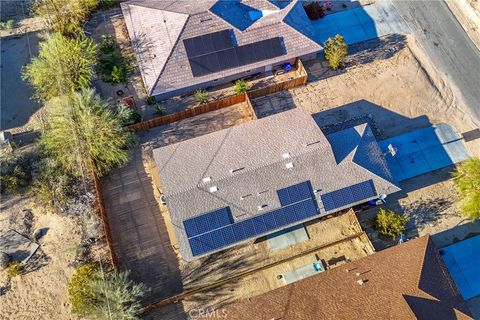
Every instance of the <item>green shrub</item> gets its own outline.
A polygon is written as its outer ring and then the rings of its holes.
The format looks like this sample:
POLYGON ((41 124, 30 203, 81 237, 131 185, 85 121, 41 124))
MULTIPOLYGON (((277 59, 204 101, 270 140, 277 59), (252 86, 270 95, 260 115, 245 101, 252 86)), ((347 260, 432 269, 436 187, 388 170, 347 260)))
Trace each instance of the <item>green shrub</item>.
POLYGON ((324 43, 324 54, 326 59, 329 63, 330 69, 336 70, 341 67, 344 62, 347 55, 348 48, 346 43, 343 37, 337 34, 334 38, 328 38, 324 43))
POLYGON ((154 108, 154 114, 158 116, 162 116, 164 112, 160 105, 156 104, 154 108))
POLYGON ((147 96, 146 101, 146 102, 148 105, 152 105, 156 103, 156 100, 154 96, 147 96))
POLYGON ((480 158, 472 158, 457 165, 454 175, 454 182, 459 194, 458 198, 461 212, 468 218, 472 220, 480 219, 480 158))
POLYGON ((91 314, 98 319, 116 319, 131 320, 138 319, 138 316, 141 310, 140 298, 146 293, 147 289, 143 284, 137 284, 129 279, 129 273, 119 273, 112 272, 104 274, 104 277, 96 277, 98 278, 89 285, 97 295, 98 301, 96 307, 91 309, 91 314))
POLYGON ((408 221, 408 217, 394 212, 391 210, 384 210, 382 207, 376 217, 375 225, 380 234, 394 239, 402 234, 405 230, 406 225, 408 221))
POLYGON ((10 19, 4 22, 0 22, 0 30, 11 29, 14 27, 15 21, 16 20, 10 19))
POLYGON ((208 103, 209 99, 209 94, 207 91, 203 90, 196 90, 194 96, 196 101, 201 104, 205 104, 208 103))
POLYGON ((242 79, 240 79, 235 82, 235 87, 234 89, 237 94, 243 93, 251 89, 252 86, 251 83, 249 83, 242 79))
POLYGON ((99 6, 100 0, 38 0, 33 2, 33 10, 34 14, 43 18, 48 22, 48 28, 65 36, 71 37, 75 37, 82 32, 82 25, 92 12, 99 6))
POLYGON ((16 194, 21 193, 24 189, 30 185, 32 179, 31 172, 34 162, 37 161, 37 155, 33 153, 20 154, 14 153, 8 156, 0 162, 0 192, 6 194, 16 194))
POLYGON ((42 102, 46 102, 56 97, 80 90, 91 85, 91 81, 94 75, 94 68, 97 62, 97 45, 90 39, 83 37, 72 39, 63 36, 57 33, 46 35, 46 39, 39 44, 40 47, 38 56, 32 59, 31 63, 27 65, 23 71, 22 77, 30 83, 35 90, 35 98, 42 102))
POLYGON ((11 277, 15 277, 22 274, 23 270, 23 266, 21 263, 17 261, 14 261, 10 263, 7 269, 7 274, 11 277))
POLYGON ((69 299, 72 307, 72 312, 82 317, 98 319, 118 319, 131 320, 136 319, 141 309, 140 298, 144 295, 147 290, 143 284, 137 284, 128 279, 128 273, 105 272, 102 274, 95 265, 89 264, 78 267, 68 286, 69 299))
POLYGON ((72 308, 72 312, 78 315, 83 316, 88 315, 97 303, 97 294, 90 286, 90 284, 98 279, 98 271, 96 266, 92 264, 86 264, 78 267, 68 285, 68 290, 69 300, 72 308))
POLYGON ((132 114, 130 119, 135 123, 141 122, 142 121, 142 117, 135 109, 132 114))
POLYGON ((133 71, 130 57, 124 54, 112 36, 102 36, 102 40, 99 52, 99 62, 97 67, 97 71, 105 81, 114 84, 119 84, 126 83, 129 76, 133 71))

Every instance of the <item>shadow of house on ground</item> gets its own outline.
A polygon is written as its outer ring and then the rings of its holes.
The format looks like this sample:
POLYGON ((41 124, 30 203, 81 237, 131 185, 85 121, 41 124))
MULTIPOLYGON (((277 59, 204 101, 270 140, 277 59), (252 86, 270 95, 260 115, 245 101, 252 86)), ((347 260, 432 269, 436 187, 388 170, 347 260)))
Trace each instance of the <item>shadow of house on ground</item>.
MULTIPOLYGON (((363 99, 313 114, 313 117, 319 127, 337 126, 353 118, 368 116, 372 118, 380 135, 384 138, 394 136, 417 129, 427 127, 432 124, 427 116, 423 115, 412 119, 369 101, 363 99)), ((352 124, 356 125, 357 123, 352 124)))
POLYGON ((292 96, 291 92, 287 90, 283 90, 272 94, 270 94, 259 98, 253 99, 251 101, 253 108, 258 119, 262 118, 279 113, 290 110, 296 107, 295 103, 292 96))
POLYGON ((166 226, 153 192, 151 179, 147 174, 143 165, 141 147, 136 147, 133 152, 133 159, 125 166, 113 171, 101 181, 104 200, 112 235, 113 247, 118 259, 120 270, 131 270, 131 276, 134 281, 143 283, 152 290, 144 299, 143 304, 152 303, 182 292, 183 288, 181 280, 177 257, 170 242, 166 226))

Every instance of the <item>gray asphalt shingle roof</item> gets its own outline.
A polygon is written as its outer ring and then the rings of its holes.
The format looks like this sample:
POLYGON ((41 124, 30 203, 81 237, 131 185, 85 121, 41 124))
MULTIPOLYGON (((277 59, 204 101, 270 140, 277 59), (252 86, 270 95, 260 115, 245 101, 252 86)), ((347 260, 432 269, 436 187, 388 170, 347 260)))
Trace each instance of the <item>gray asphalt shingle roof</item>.
POLYGON ((277 63, 319 51, 322 47, 299 30, 304 28, 309 19, 301 7, 301 3, 293 1, 282 10, 267 0, 249 0, 241 2, 251 7, 260 10, 276 11, 263 17, 256 21, 243 31, 236 28, 226 20, 211 11, 217 1, 171 1, 133 0, 121 4, 126 24, 144 81, 151 95, 159 94, 229 76, 267 65, 277 63), (199 77, 193 77, 184 45, 182 40, 226 29, 232 30, 239 46, 275 37, 282 37, 286 52, 285 55, 199 77))
MULTIPOLYGON (((311 116, 299 108, 275 115, 154 150, 154 157, 160 174, 163 190, 184 259, 191 260, 192 256, 183 224, 184 220, 210 211, 229 206, 235 222, 281 207, 276 190, 309 180, 314 190, 318 190, 315 196, 320 208, 320 215, 325 215, 343 208, 338 208, 328 213, 324 210, 320 200, 320 195, 361 182, 372 180, 377 194, 389 194, 400 190, 391 176, 382 153, 378 147, 368 126, 364 124, 351 129, 349 135, 342 133, 344 138, 350 137, 356 144, 348 147, 352 150, 338 161, 338 150, 346 147, 332 147, 311 116), (268 205, 263 212, 257 211, 260 205, 268 205), (216 186, 219 190, 213 193, 209 191, 211 186, 216 186), (290 162, 295 166, 289 170, 285 165, 290 162), (241 169, 232 173, 232 170, 241 169)), ((338 141, 335 136, 331 141, 338 141)))

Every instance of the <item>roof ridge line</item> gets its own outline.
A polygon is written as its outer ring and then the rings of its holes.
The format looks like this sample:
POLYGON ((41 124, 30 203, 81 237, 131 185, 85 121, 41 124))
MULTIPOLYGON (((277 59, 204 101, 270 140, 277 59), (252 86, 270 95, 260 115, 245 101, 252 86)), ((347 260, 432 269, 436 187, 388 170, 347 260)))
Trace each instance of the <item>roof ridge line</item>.
MULTIPOLYGON (((248 173, 257 170, 270 166, 278 164, 289 159, 294 159, 309 153, 312 153, 323 148, 318 146, 316 148, 302 152, 292 156, 289 158, 283 159, 276 161, 270 162, 263 165, 249 168, 242 169, 239 173, 233 173, 222 176, 215 180, 211 180, 213 185, 216 182, 222 181, 235 176, 248 173)), ((197 185, 181 190, 171 194, 165 194, 166 197, 176 196, 176 195, 184 193, 198 188, 202 188, 204 186, 200 183, 197 183, 197 185)))

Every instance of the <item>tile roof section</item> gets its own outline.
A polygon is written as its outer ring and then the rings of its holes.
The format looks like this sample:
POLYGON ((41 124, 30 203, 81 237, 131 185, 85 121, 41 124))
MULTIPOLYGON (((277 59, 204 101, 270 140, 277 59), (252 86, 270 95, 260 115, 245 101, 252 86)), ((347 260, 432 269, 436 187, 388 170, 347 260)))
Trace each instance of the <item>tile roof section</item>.
MULTIPOLYGON (((172 1, 136 0, 122 3, 122 9, 132 42, 135 43, 137 33, 148 39, 150 54, 142 54, 141 46, 134 46, 141 72, 149 75, 144 77, 150 94, 153 95, 173 91, 177 89, 207 82, 216 79, 226 77, 271 64, 277 63, 319 51, 321 46, 282 20, 289 15, 306 14, 302 11, 289 11, 301 3, 294 1, 284 8, 280 9, 267 0, 255 0, 243 1, 247 5, 262 10, 279 10, 279 13, 273 13, 261 18, 244 31, 239 30, 209 10, 217 2, 213 1, 189 1, 189 8, 183 8, 181 4, 185 5, 186 1, 172 1), (282 37, 286 52, 285 55, 267 60, 199 77, 193 77, 182 40, 193 37, 226 29, 232 29, 239 45, 248 44, 275 37, 282 37), (159 16, 158 13, 147 14, 143 11, 129 9, 134 5, 149 10, 188 15, 181 33, 174 39, 175 32, 168 33, 160 26, 163 16, 159 16), (166 39, 170 39, 174 46, 171 50, 164 47, 166 39), (149 36, 151 26, 160 25, 153 36, 149 36), (158 67, 151 67, 159 65, 159 61, 164 61, 167 56, 164 68, 158 67), (155 76, 156 73, 156 81, 151 81, 155 76), (155 56, 156 51, 161 55, 155 56), (152 61, 152 57, 158 61, 152 61)), ((182 24, 183 18, 178 21, 172 21, 175 31, 182 24)), ((286 20, 298 20, 291 17, 286 20)))
POLYGON ((376 320, 393 319, 448 320, 452 319, 473 320, 468 309, 430 238, 425 236, 390 248, 358 260, 258 296, 236 302, 223 308, 220 312, 210 314, 210 319, 228 314, 228 319, 245 319, 246 314, 250 320, 271 319, 341 319, 346 320, 369 319, 376 320), (356 282, 360 279, 364 280, 362 286, 356 282))
MULTIPOLYGON (((210 211, 229 206, 235 221, 258 215, 258 206, 267 205, 269 211, 281 207, 276 190, 309 180, 315 189, 321 190, 315 195, 319 204, 321 194, 337 190, 356 183, 372 180, 378 193, 389 194, 400 190, 394 181, 389 181, 349 160, 337 164, 331 146, 311 116, 301 109, 294 109, 285 112, 182 142, 170 145, 154 150, 154 157, 159 171, 163 189, 184 259, 192 259, 182 222, 186 219, 210 211), (219 190, 211 194, 209 188, 215 185, 219 190), (285 168, 288 162, 294 163, 292 169, 285 168), (283 155, 287 153, 290 155, 286 160, 283 155), (243 169, 234 172, 230 170, 243 169), (209 181, 203 182, 204 177, 209 181)), ((385 161, 381 153, 371 155, 385 161)), ((323 216, 328 213, 321 206, 320 212, 323 216)), ((344 207, 333 210, 339 211, 344 207)))
POLYGON ((126 18, 125 22, 130 35, 133 48, 136 55, 144 82, 149 87, 153 87, 157 80, 158 76, 162 71, 175 45, 177 40, 183 29, 188 18, 188 15, 184 14, 129 4, 130 5, 122 5, 123 11, 126 18))

